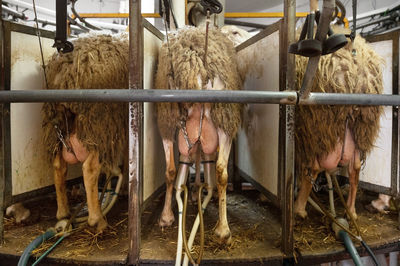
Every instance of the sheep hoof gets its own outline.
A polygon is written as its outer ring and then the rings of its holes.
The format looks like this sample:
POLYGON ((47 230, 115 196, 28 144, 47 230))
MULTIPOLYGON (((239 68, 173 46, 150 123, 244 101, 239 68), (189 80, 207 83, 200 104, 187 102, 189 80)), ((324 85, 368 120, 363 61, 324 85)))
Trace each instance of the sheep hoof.
MULTIPOLYGON (((355 221, 356 220, 358 219, 358 214, 357 216, 356 212, 354 212, 350 211, 355 221)), ((350 220, 351 220, 348 214, 346 212, 346 217, 350 220)))
POLYGON ((162 227, 167 227, 171 226, 174 222, 175 220, 174 215, 172 211, 163 211, 159 220, 159 226, 162 227))
POLYGON ((14 217, 17 224, 19 224, 22 222, 27 221, 31 214, 30 210, 25 208, 22 204, 23 203, 17 203, 10 206, 6 209, 6 216, 12 216, 14 217))
POLYGON ((173 216, 168 218, 160 217, 159 222, 159 226, 162 227, 167 227, 171 226, 174 222, 175 220, 173 216))
POLYGON ((223 228, 222 226, 218 226, 218 224, 214 232, 218 240, 218 242, 222 245, 230 245, 232 242, 232 238, 231 233, 229 229, 229 227, 223 228))
POLYGON ((96 230, 98 233, 102 233, 107 227, 108 225, 104 218, 101 218, 97 224, 97 226, 96 230))
POLYGON ((307 215, 307 211, 303 210, 296 210, 295 212, 295 216, 298 217, 303 218, 301 219, 306 219, 308 214, 307 215))
POLYGON ((89 226, 93 227, 96 226, 96 231, 99 233, 104 231, 104 229, 106 229, 108 225, 104 218, 105 217, 99 217, 93 218, 89 217, 88 220, 88 222, 89 226))

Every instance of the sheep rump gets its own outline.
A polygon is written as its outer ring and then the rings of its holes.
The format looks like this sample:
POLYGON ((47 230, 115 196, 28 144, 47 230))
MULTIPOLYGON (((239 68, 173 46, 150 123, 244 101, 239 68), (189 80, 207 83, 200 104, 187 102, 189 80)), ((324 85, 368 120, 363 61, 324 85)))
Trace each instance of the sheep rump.
MULTIPOLYGON (((67 131, 66 120, 69 120, 69 133, 76 132, 78 139, 88 151, 99 150, 99 159, 104 169, 111 169, 119 164, 126 142, 128 108, 126 103, 74 103, 45 103, 42 108, 43 124, 43 142, 47 150, 48 159, 52 161, 57 152, 62 149, 62 145, 58 138, 54 125, 58 126, 65 135, 67 131), (75 122, 75 128, 71 128, 73 119, 75 122)), ((128 88, 128 69, 129 47, 127 39, 122 36, 95 35, 77 39, 74 43, 74 51, 66 54, 55 53, 47 64, 46 71, 48 83, 48 89, 121 89, 128 88)))
MULTIPOLYGON (((296 156, 296 162, 302 172, 313 165, 315 158, 319 159, 333 150, 338 141, 343 143, 346 130, 346 123, 353 135, 356 146, 362 155, 361 161, 365 161, 366 154, 371 151, 378 136, 380 127, 379 120, 383 110, 382 106, 341 106, 322 105, 318 106, 298 106, 296 110, 295 126, 296 156)), ((315 92, 338 93, 362 93, 379 94, 383 92, 382 70, 383 59, 377 55, 361 36, 357 36, 352 46, 351 42, 335 53, 320 57, 319 65, 311 91, 315 92), (356 52, 356 57, 352 55, 353 46, 356 52)), ((300 89, 306 67, 307 59, 296 55, 297 85, 300 89)))
MULTIPOLYGON (((213 81, 215 77, 219 76, 225 86, 224 90, 240 90, 242 82, 239 75, 236 62, 236 52, 232 43, 226 36, 217 29, 209 29, 207 59, 207 66, 205 67, 203 62, 205 50, 205 28, 186 27, 178 32, 169 34, 169 50, 166 41, 162 46, 159 55, 159 60, 155 83, 155 89, 176 89, 169 87, 170 78, 174 77, 173 81, 176 88, 182 90, 194 89, 201 90, 197 80, 199 74, 203 85, 209 80, 213 81)), ((187 115, 187 111, 192 104, 188 103, 181 104, 175 103, 156 103, 159 130, 162 137, 171 140, 175 139, 175 131, 178 126, 180 121, 185 121, 187 115)), ((235 136, 241 123, 241 104, 227 103, 213 103, 211 110, 212 119, 216 127, 220 128, 231 137, 235 136)))

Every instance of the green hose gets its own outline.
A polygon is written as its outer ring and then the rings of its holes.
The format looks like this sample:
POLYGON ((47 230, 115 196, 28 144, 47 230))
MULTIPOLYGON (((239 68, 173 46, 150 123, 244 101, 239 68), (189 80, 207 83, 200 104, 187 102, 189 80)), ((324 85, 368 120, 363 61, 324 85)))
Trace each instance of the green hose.
POLYGON ((361 266, 365 265, 363 264, 359 255, 351 239, 348 234, 344 230, 340 230, 338 234, 339 234, 340 239, 343 241, 346 248, 352 258, 355 265, 357 266, 361 266))
POLYGON ((49 228, 45 233, 39 236, 32 241, 27 247, 24 251, 20 258, 19 263, 18 261, 18 266, 26 266, 28 262, 32 251, 42 244, 45 241, 49 239, 55 235, 56 233, 55 229, 53 228, 49 228))

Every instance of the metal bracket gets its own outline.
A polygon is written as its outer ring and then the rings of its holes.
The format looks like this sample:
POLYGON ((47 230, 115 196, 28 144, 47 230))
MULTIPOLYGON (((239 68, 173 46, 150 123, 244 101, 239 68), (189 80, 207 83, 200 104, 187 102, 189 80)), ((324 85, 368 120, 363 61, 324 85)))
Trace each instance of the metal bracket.
POLYGON ((74 47, 72 43, 68 41, 67 40, 67 0, 56 0, 56 33, 55 42, 52 47, 56 47, 58 52, 65 53, 72 52, 74 47))

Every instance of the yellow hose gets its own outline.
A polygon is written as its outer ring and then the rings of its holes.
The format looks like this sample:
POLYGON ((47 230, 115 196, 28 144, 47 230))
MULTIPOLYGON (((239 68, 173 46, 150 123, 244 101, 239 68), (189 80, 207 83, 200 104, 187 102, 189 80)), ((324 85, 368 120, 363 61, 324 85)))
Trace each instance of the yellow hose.
POLYGON ((200 222, 200 247, 199 256, 197 260, 197 264, 200 264, 203 254, 204 250, 204 222, 203 218, 202 201, 201 202, 202 195, 202 191, 206 184, 202 184, 199 189, 198 194, 198 210, 200 222))
MULTIPOLYGON (((204 251, 204 223, 202 205, 201 199, 202 197, 202 191, 205 186, 207 186, 207 184, 202 184, 199 189, 198 194, 198 212, 200 223, 200 248, 199 255, 196 261, 198 265, 199 264, 200 264, 204 251)), ((189 248, 187 243, 186 232, 186 217, 187 205, 188 191, 186 185, 182 185, 182 189, 184 190, 184 196, 182 226, 182 231, 183 245, 185 249, 185 251, 190 261, 193 265, 197 265, 196 264, 192 256, 189 248)))

